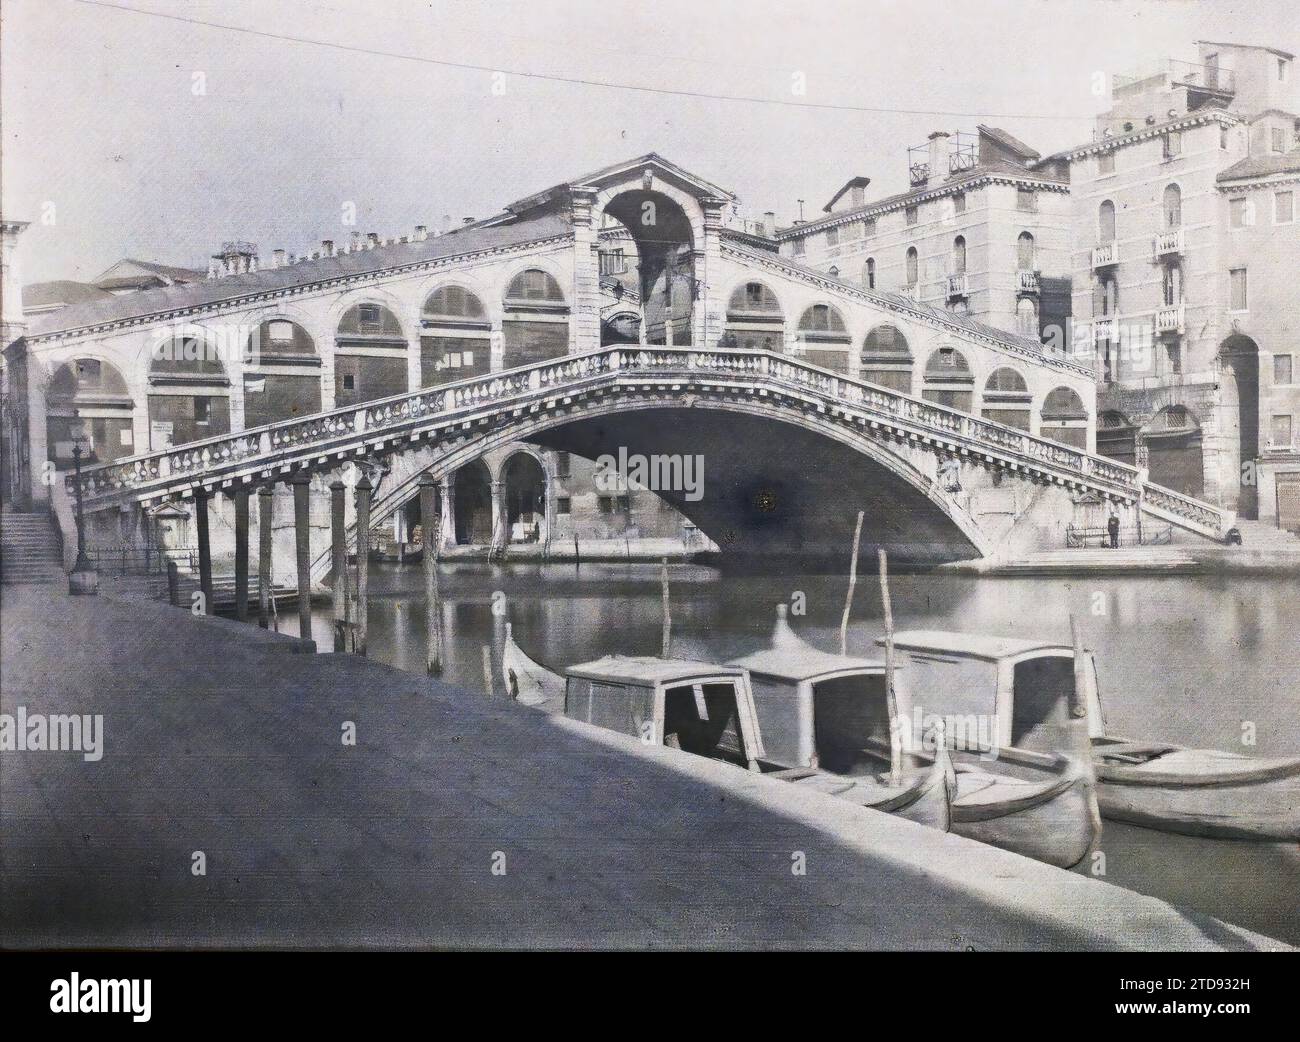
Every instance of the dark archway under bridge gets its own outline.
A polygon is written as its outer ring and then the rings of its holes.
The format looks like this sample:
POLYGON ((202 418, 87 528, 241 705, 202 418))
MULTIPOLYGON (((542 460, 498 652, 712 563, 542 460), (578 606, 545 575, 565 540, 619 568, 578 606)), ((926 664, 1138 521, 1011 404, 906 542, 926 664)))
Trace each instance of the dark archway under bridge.
POLYGON ((865 512, 860 553, 866 566, 874 567, 877 546, 885 548, 898 564, 929 565, 978 556, 981 552, 952 517, 923 488, 925 482, 896 457, 866 453, 859 447, 796 424, 768 417, 704 408, 654 408, 631 410, 585 418, 535 433, 528 441, 595 460, 602 455, 654 456, 703 457, 701 498, 691 500, 686 489, 653 489, 719 545, 723 562, 734 565, 846 568, 858 510, 865 512))

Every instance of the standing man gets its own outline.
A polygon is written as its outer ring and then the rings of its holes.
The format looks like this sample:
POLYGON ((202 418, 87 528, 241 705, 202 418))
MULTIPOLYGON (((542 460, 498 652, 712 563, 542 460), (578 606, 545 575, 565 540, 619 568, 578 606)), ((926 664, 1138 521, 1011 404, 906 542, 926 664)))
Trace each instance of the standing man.
POLYGON ((1119 547, 1119 537, 1120 521, 1117 513, 1112 510, 1107 522, 1107 528, 1109 536, 1110 546, 1113 549, 1119 547))

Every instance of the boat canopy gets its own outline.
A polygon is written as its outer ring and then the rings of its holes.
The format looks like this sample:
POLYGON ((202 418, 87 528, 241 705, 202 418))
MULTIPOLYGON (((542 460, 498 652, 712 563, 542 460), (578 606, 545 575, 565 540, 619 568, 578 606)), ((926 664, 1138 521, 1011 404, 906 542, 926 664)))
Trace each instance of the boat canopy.
POLYGON ((649 656, 624 656, 612 655, 570 667, 566 672, 567 676, 611 685, 646 687, 692 684, 735 680, 745 676, 741 668, 691 660, 667 659, 649 656))
MULTIPOLYGON (((1073 657, 1073 647, 1056 641, 1008 638, 951 631, 925 630, 908 630, 895 633, 893 640, 895 648, 906 651, 997 661, 1017 658, 1038 653, 1073 657)), ((885 642, 883 637, 876 639, 876 644, 883 646, 885 642)))
POLYGON ((787 605, 777 605, 777 616, 769 647, 729 662, 729 666, 746 669, 752 674, 796 683, 811 682, 851 675, 882 675, 884 671, 883 660, 841 655, 823 651, 811 645, 793 631, 788 624, 787 605))

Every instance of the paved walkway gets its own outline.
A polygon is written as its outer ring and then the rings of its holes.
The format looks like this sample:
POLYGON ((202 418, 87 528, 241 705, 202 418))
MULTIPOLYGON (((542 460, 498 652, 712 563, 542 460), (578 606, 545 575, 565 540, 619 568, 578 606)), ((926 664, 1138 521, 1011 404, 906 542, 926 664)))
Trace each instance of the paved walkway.
POLYGON ((100 598, 69 598, 54 588, 3 591, 2 711, 103 713, 106 751, 98 763, 74 753, 0 752, 0 942, 6 946, 599 947, 1141 948, 1150 949, 1283 947, 1258 935, 1121 889, 738 770, 463 692, 354 657, 292 654, 297 642, 222 619, 195 619, 179 609, 100 598), (340 742, 345 721, 357 724, 356 747, 340 742), (206 857, 206 875, 191 873, 196 850, 206 857), (806 858, 806 875, 791 872, 796 850, 806 858))

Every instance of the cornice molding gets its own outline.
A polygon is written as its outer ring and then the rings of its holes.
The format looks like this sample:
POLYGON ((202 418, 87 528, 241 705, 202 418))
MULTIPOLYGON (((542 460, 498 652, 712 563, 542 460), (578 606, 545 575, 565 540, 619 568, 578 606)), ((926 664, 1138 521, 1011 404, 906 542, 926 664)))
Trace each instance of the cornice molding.
POLYGON ((1139 130, 1094 142, 1062 153, 1063 157, 1071 161, 1084 156, 1112 150, 1118 147, 1165 134, 1169 132, 1214 122, 1233 126, 1244 122, 1241 118, 1221 110, 1214 110, 1209 112, 1192 114, 1166 123, 1143 127, 1139 130))

